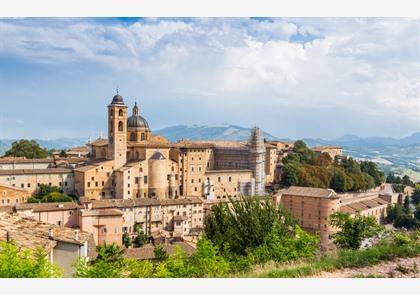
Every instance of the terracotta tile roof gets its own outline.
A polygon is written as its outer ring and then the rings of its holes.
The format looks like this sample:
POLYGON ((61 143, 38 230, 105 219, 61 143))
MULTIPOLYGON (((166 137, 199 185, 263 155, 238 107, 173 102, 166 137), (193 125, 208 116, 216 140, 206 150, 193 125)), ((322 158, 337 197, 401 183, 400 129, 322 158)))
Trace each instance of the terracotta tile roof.
POLYGON ((388 204, 390 203, 380 198, 375 198, 374 200, 380 204, 382 205, 387 204, 388 204))
POLYGON ((0 184, 0 187, 2 187, 13 190, 24 192, 29 192, 25 189, 24 189, 13 186, 5 184, 0 184))
POLYGON ((8 157, 4 158, 0 158, 0 164, 10 164, 14 163, 18 164, 23 163, 53 163, 54 161, 54 159, 53 158, 35 159, 27 159, 23 157, 8 157))
POLYGON ((8 213, 13 213, 14 209, 14 206, 8 205, 6 206, 0 206, 0 214, 1 212, 8 213))
POLYGON ((0 170, 0 175, 18 175, 37 174, 60 174, 71 173, 72 171, 71 169, 63 168, 47 168, 43 169, 16 169, 4 170, 0 170))
POLYGON ((51 249, 56 246, 56 241, 61 241, 80 245, 89 240, 91 234, 75 229, 65 227, 61 227, 51 224, 40 222, 33 219, 22 217, 16 214, 10 214, 2 212, 4 213, 0 213, 0 240, 6 241, 8 231, 9 235, 9 238, 17 243, 18 246, 29 249, 34 249, 37 247, 41 247, 45 249, 51 249), (50 238, 50 231, 52 235, 50 238))
POLYGON ((146 141, 144 142, 137 142, 139 143, 128 142, 127 145, 129 147, 136 147, 153 148, 168 148, 170 147, 169 143, 165 142, 155 141, 146 141))
POLYGON ((69 153, 88 153, 88 147, 86 146, 78 146, 80 147, 75 147, 71 148, 67 153, 66 151, 67 155, 69 153))
POLYGON ((346 205, 347 206, 341 206, 340 208, 340 212, 352 214, 355 214, 357 211, 354 209, 346 205))
POLYGON ((312 197, 327 198, 338 198, 337 194, 331 189, 304 187, 292 186, 283 192, 283 195, 300 196, 312 197))
POLYGON ((92 142, 91 143, 92 146, 104 146, 108 145, 108 139, 99 139, 95 140, 92 142))
POLYGON ((102 165, 106 165, 110 163, 108 162, 112 162, 112 160, 103 160, 99 161, 92 161, 86 162, 86 165, 78 167, 79 168, 74 169, 74 171, 81 172, 85 172, 90 170, 95 169, 102 165))
POLYGON ((369 209, 369 207, 361 202, 354 202, 356 203, 351 203, 346 205, 355 210, 357 210, 362 211, 366 209, 369 209))
POLYGON ((83 210, 83 209, 79 212, 81 212, 82 216, 122 216, 123 214, 120 210, 116 209, 107 209, 89 210, 83 210))
POLYGON ((180 140, 182 141, 178 141, 172 144, 172 147, 179 148, 214 148, 214 144, 206 142, 196 141, 180 140))
POLYGON ((252 170, 246 169, 240 169, 234 170, 236 169, 226 170, 222 170, 216 169, 218 170, 209 170, 205 172, 205 174, 209 174, 226 173, 241 173, 239 172, 248 173, 252 173, 252 170))
MULTIPOLYGON (((141 260, 151 260, 155 259, 154 251, 155 247, 151 244, 147 244, 139 248, 131 248, 125 249, 124 257, 129 258, 133 258, 141 260)), ((195 252, 195 248, 185 242, 173 242, 175 243, 167 244, 169 243, 162 244, 162 246, 166 252, 170 255, 175 253, 176 246, 178 246, 185 251, 188 256, 191 256, 195 252)))
POLYGON ((50 203, 27 203, 17 204, 15 205, 16 211, 28 210, 32 210, 34 212, 58 211, 73 210, 74 210, 80 207, 77 203, 73 202, 54 202, 50 203))
POLYGON ((203 203, 203 199, 196 197, 188 197, 186 198, 172 199, 162 200, 160 201, 161 205, 175 205, 190 204, 199 203, 203 203))
POLYGON ((340 211, 352 214, 354 214, 358 211, 362 212, 362 211, 378 207, 389 204, 389 203, 379 198, 372 198, 374 199, 362 200, 356 202, 350 203, 340 207, 340 211))
POLYGON ((157 206, 161 204, 158 200, 150 198, 138 198, 136 199, 118 199, 96 200, 92 200, 92 208, 94 209, 109 208, 119 208, 134 207, 153 206, 157 206))

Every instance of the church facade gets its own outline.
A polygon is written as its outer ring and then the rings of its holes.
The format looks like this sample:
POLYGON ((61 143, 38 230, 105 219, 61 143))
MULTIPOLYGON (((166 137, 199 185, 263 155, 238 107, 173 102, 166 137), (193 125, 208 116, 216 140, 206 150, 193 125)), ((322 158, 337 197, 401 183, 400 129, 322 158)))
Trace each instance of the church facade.
POLYGON ((89 143, 89 160, 87 165, 74 169, 74 183, 76 195, 86 197, 90 199, 121 199, 152 198, 160 200, 188 197, 203 197, 207 199, 218 199, 243 195, 264 195, 267 182, 270 172, 275 170, 274 162, 265 154, 274 148, 264 141, 261 130, 253 127, 249 141, 245 142, 227 141, 179 141, 171 144, 165 137, 153 134, 146 119, 141 116, 137 103, 133 107, 131 116, 128 116, 128 107, 121 96, 117 93, 108 106, 108 139, 98 139, 89 143))

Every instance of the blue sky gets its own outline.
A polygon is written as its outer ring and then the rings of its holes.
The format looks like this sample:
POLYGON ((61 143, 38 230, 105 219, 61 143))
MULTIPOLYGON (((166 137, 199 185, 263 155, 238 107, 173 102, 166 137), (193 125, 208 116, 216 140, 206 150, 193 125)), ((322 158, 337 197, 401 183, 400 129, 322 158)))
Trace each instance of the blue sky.
POLYGON ((365 136, 405 136, 419 130, 419 88, 420 20, 410 18, 175 18, 22 18, 16 19, 0 19, 0 87, 1 91, 0 126, 0 138, 21 138, 96 137, 101 130, 106 131, 106 107, 118 87, 130 109, 137 100, 142 115, 148 120, 152 130, 178 124, 216 124, 227 123, 244 126, 257 125, 276 136, 294 138, 311 137, 334 138, 346 134, 365 136))

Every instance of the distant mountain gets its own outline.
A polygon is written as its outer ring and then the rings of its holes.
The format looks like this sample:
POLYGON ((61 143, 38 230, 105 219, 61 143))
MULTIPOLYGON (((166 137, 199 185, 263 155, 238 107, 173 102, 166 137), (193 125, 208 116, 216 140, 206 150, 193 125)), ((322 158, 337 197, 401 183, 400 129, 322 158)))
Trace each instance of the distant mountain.
POLYGON ((328 144, 332 145, 355 146, 373 147, 394 146, 398 146, 400 147, 414 145, 420 145, 420 132, 417 132, 409 136, 401 138, 379 137, 371 137, 363 138, 353 135, 345 135, 339 138, 331 140, 315 139, 306 138, 302 139, 310 146, 317 145, 323 145, 328 144))
MULTIPOLYGON (((153 132, 154 134, 158 134, 165 137, 171 141, 175 141, 183 139, 194 140, 233 140, 244 141, 249 138, 251 133, 250 128, 246 128, 234 125, 225 124, 223 125, 193 125, 189 126, 185 125, 178 125, 165 128, 153 132)), ((266 139, 273 140, 279 140, 276 137, 268 133, 264 132, 263 134, 266 139)))

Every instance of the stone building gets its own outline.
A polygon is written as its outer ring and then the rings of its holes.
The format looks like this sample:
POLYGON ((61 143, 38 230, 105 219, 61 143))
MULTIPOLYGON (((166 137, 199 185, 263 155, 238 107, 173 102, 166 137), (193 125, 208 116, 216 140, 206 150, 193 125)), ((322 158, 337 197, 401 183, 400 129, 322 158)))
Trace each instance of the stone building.
POLYGON ((289 210, 294 217, 298 220, 302 228, 310 232, 319 234, 321 241, 321 246, 328 249, 332 245, 329 236, 337 230, 330 224, 329 216, 336 212, 342 212, 349 213, 352 217, 356 214, 360 214, 364 216, 372 216, 379 222, 383 222, 386 215, 386 210, 393 199, 386 190, 373 190, 369 192, 340 194, 336 193, 331 189, 292 186, 279 192, 273 198, 277 204, 281 203, 283 207, 289 210))
POLYGON ((261 131, 257 128, 253 128, 249 142, 240 142, 228 141, 224 142, 182 141, 172 144, 166 139, 160 136, 153 135, 148 123, 140 114, 139 107, 135 104, 132 111, 132 115, 128 117, 127 108, 122 97, 117 93, 108 106, 108 139, 99 139, 89 143, 90 161, 87 165, 74 169, 75 194, 79 196, 85 196, 91 199, 116 199, 152 198, 160 200, 175 199, 183 197, 225 198, 229 196, 248 195, 264 195, 267 182, 266 171, 271 175, 270 180, 273 179, 275 155, 273 146, 265 146, 261 131), (271 156, 267 158, 266 153, 267 148, 271 156))
POLYGON ((53 168, 54 166, 54 159, 52 158, 40 159, 27 159, 23 157, 6 157, 4 158, 0 158, 0 170, 11 170, 34 169, 42 169, 53 168))
POLYGON ((0 170, 0 184, 4 184, 15 187, 27 190, 32 195, 42 183, 50 186, 56 186, 62 189, 65 193, 72 194, 74 193, 74 182, 73 171, 68 168, 45 168, 43 169, 20 169, 4 170, 0 170))
POLYGON ((336 146, 319 146, 311 148, 313 151, 318 154, 326 153, 330 155, 331 159, 335 160, 334 159, 338 156, 342 156, 343 155, 342 151, 342 147, 336 146))
POLYGON ((29 193, 30 192, 25 189, 18 188, 14 186, 4 185, 6 184, 0 184, 0 206, 8 206, 16 204, 25 203, 30 195, 29 193))

